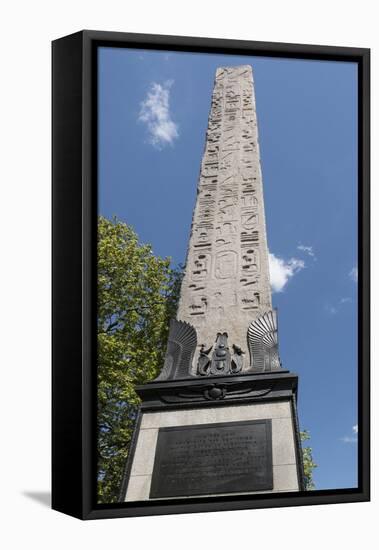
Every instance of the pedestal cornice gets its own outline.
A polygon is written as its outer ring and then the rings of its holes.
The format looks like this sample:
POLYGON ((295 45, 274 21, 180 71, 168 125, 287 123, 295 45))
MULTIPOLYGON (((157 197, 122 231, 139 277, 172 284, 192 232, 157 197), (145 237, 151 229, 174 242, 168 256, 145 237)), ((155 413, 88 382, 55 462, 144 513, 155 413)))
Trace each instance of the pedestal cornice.
POLYGON ((233 376, 224 376, 194 377, 178 380, 154 381, 136 387, 136 391, 142 401, 141 407, 142 411, 171 408, 192 407, 199 407, 243 403, 266 400, 275 400, 297 396, 298 375, 289 371, 282 371, 279 373, 241 374, 233 376))

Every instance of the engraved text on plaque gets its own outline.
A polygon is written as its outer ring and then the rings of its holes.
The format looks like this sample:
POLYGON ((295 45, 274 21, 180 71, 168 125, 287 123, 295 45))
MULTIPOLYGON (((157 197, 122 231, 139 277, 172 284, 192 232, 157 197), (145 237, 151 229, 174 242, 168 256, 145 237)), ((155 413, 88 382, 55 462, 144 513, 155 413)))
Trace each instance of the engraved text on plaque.
POLYGON ((271 420, 246 421, 161 428, 159 431, 150 494, 150 498, 156 498, 197 495, 207 495, 237 492, 245 492, 273 490, 271 420))

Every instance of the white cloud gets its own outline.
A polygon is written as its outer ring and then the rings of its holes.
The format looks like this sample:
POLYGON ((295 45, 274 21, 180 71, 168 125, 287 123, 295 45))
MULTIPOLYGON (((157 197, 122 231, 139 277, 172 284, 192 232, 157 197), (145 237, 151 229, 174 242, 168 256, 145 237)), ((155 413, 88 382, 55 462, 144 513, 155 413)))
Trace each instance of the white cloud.
POLYGON ((312 246, 306 246, 302 244, 297 245, 297 249, 305 253, 309 256, 314 258, 315 261, 316 259, 312 246))
POLYGON ((345 443, 357 443, 357 439, 358 438, 349 436, 345 436, 341 438, 341 442, 342 441, 345 443))
POLYGON ((151 85, 146 97, 141 103, 141 107, 139 115, 139 120, 145 123, 149 134, 149 142, 156 148, 161 149, 166 145, 172 145, 175 139, 179 138, 178 125, 172 119, 170 111, 170 90, 173 84, 172 79, 161 84, 154 82, 151 85))
POLYGON ((326 311, 331 315, 333 315, 337 314, 338 310, 336 307, 328 304, 325 307, 326 311))
POLYGON ((277 257, 273 254, 269 252, 269 266, 271 287, 273 292, 282 292, 290 279, 299 271, 305 267, 304 261, 296 258, 292 258, 287 260, 277 257))
POLYGON ((337 314, 341 309, 341 306, 345 305, 352 302, 352 299, 349 297, 343 297, 338 301, 340 302, 333 304, 335 305, 327 304, 325 305, 325 309, 328 314, 333 315, 337 314))
POLYGON ((359 281, 358 280, 358 269, 355 265, 355 267, 353 267, 349 274, 349 277, 355 282, 359 281))
POLYGON ((358 439, 357 437, 358 431, 358 425, 354 425, 352 428, 353 434, 355 435, 351 436, 345 436, 341 438, 340 438, 342 442, 347 443, 357 443, 358 439))

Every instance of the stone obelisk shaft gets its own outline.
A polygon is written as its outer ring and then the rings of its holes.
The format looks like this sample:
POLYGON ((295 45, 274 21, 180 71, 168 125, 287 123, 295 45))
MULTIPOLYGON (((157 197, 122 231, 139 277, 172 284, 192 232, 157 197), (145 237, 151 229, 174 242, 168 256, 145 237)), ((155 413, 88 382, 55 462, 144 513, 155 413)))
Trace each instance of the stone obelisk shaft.
POLYGON ((247 328, 251 321, 272 308, 269 274, 268 255, 261 171, 252 71, 250 66, 217 68, 208 125, 205 148, 201 165, 196 205, 194 210, 187 258, 177 318, 188 322, 196 328, 198 349, 195 355, 193 368, 195 370, 199 347, 203 344, 207 347, 213 346, 218 332, 227 332, 229 345, 234 344, 247 351, 247 328))

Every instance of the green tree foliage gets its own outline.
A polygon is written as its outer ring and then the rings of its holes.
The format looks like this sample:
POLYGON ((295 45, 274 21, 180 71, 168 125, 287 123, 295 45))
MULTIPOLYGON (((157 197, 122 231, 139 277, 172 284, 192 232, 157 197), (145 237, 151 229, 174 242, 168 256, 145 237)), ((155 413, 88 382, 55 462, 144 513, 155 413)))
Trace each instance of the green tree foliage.
MULTIPOLYGON (((311 490, 315 489, 315 485, 313 479, 313 471, 317 466, 317 464, 313 462, 312 448, 308 446, 306 447, 302 446, 303 460, 304 471, 305 483, 305 490, 311 490)), ((309 431, 305 430, 300 432, 301 443, 310 439, 309 431)))
POLYGON ((154 256, 150 245, 140 245, 136 234, 131 227, 116 220, 111 221, 99 216, 98 226, 98 377, 98 503, 117 502, 130 442, 138 409, 139 399, 134 390, 135 384, 142 384, 156 377, 163 363, 170 318, 176 315, 181 279, 181 271, 171 269, 169 258, 164 259, 154 256))

